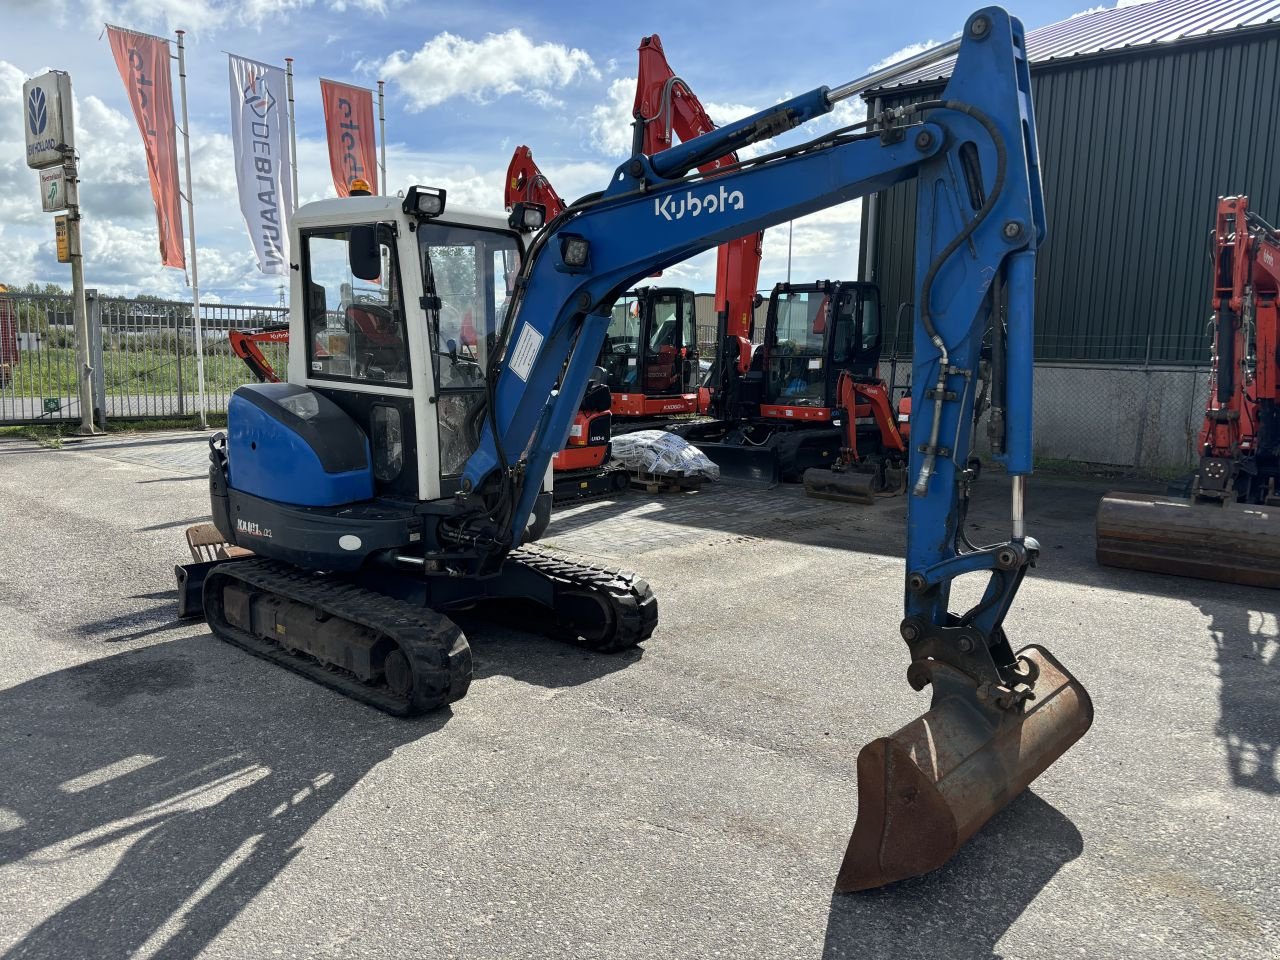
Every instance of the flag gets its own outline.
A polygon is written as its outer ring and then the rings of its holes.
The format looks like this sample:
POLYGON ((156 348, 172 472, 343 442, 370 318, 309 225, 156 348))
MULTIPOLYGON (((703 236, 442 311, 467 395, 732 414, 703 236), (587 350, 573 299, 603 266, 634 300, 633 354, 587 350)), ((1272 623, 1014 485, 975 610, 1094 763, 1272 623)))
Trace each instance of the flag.
POLYGON ((233 145, 240 205, 258 260, 259 270, 265 274, 287 276, 289 271, 289 247, 288 220, 292 210, 289 140, 284 105, 286 101, 286 77, 284 69, 228 54, 233 145))
POLYGON ((163 266, 185 268, 177 159, 176 128, 173 105, 169 45, 168 40, 107 25, 108 38, 143 140, 149 176, 157 218, 160 254, 163 266))
POLYGON ((332 176, 339 197, 349 197, 351 181, 358 177, 366 181, 374 195, 379 194, 372 91, 366 88, 337 83, 322 78, 320 82, 325 119, 332 176))

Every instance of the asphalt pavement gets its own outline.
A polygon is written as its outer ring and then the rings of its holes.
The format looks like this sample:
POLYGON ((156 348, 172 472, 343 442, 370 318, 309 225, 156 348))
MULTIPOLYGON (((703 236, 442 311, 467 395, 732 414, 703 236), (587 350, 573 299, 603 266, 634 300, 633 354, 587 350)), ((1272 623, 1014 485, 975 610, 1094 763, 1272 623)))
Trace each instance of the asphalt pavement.
MULTIPOLYGON (((601 657, 513 630, 467 624, 478 673, 469 695, 446 712, 414 721, 392 719, 216 641, 201 624, 176 621, 172 565, 185 559, 182 528, 208 515, 202 437, 109 437, 54 449, 0 440, 0 954, 3 958, 510 957, 943 958, 1280 957, 1276 878, 1280 875, 1280 596, 1276 592, 1099 568, 1092 561, 1092 513, 1105 484, 1092 479, 1034 479, 1028 509, 1044 552, 1007 623, 1016 643, 1043 643, 1091 690, 1097 719, 1088 735, 935 873, 863 895, 832 896, 832 884, 856 813, 855 760, 859 746, 922 713, 928 698, 907 686, 900 622, 904 500, 860 507, 807 500, 793 487, 769 492, 720 487, 685 495, 632 495, 557 513, 545 542, 642 572, 660 597, 660 628, 641 652, 601 657)), ((972 516, 978 537, 1004 537, 1007 486, 987 475, 972 516)))

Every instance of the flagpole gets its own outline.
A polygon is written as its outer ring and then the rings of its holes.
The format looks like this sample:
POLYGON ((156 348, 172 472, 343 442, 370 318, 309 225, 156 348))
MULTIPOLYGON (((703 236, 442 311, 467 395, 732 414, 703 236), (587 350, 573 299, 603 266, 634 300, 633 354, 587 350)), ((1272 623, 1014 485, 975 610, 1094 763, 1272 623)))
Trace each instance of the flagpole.
POLYGON ((380 80, 377 82, 378 96, 379 124, 380 138, 380 184, 381 188, 380 193, 384 195, 388 193, 386 178, 386 149, 385 126, 384 97, 384 81, 380 80))
POLYGON ((194 212, 186 83, 184 43, 184 31, 179 29, 176 33, 177 41, 186 177, 186 193, 188 220, 188 233, 190 256, 195 346, 197 366, 197 383, 200 426, 203 430, 208 428, 207 415, 205 407, 205 386, 202 325, 201 317, 197 259, 196 230, 194 212))
POLYGON ((293 57, 285 57, 286 70, 291 156, 292 196, 292 206, 295 212, 299 204, 298 194, 298 173, 296 143, 296 128, 294 88, 293 83, 293 57))

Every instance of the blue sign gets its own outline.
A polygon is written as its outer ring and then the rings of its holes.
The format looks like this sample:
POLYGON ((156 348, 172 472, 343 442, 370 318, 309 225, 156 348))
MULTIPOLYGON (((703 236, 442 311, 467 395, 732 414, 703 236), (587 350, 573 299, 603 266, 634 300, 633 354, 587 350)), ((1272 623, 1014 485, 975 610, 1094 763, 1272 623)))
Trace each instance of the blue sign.
POLYGON ((37 136, 43 132, 47 124, 48 116, 46 95, 40 87, 34 87, 31 91, 27 105, 27 113, 28 125, 32 135, 37 136))

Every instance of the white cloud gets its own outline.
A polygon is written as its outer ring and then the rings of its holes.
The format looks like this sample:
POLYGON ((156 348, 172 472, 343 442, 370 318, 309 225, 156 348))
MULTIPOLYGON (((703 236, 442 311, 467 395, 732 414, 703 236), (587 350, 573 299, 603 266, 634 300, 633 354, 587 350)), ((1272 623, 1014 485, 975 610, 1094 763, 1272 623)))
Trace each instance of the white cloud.
POLYGON ((636 81, 632 78, 619 78, 612 80, 607 89, 604 101, 593 106, 587 119, 588 140, 599 152, 612 157, 621 157, 629 155, 632 141, 632 109, 634 101, 636 81))
POLYGON ((868 72, 873 72, 895 64, 901 61, 917 55, 939 45, 942 41, 930 39, 925 41, 909 44, 868 66, 868 72))
MULTIPOLYGON (((593 106, 587 118, 587 137, 590 145, 607 156, 621 158, 629 155, 631 150, 633 114, 636 82, 634 78, 617 78, 610 83, 602 101, 593 106)), ((757 112, 758 108, 742 104, 704 101, 703 106, 711 120, 719 127, 757 112)), ((739 152, 740 159, 747 159, 772 149, 772 140, 754 144, 739 152)))
POLYGON ((398 50, 379 64, 361 64, 375 67, 380 76, 396 82, 408 98, 408 110, 421 111, 459 95, 482 103, 516 92, 544 105, 552 99, 550 91, 564 87, 583 77, 600 78, 592 59, 585 51, 555 43, 535 43, 517 28, 498 34, 489 34, 477 42, 446 32, 429 39, 414 55, 398 50))
POLYGON ((256 27, 268 22, 280 20, 282 16, 297 11, 319 8, 340 14, 355 9, 386 16, 388 12, 388 0, 80 0, 63 1, 60 12, 63 22, 110 22, 141 29, 183 29, 193 33, 218 30, 238 25, 256 27))

